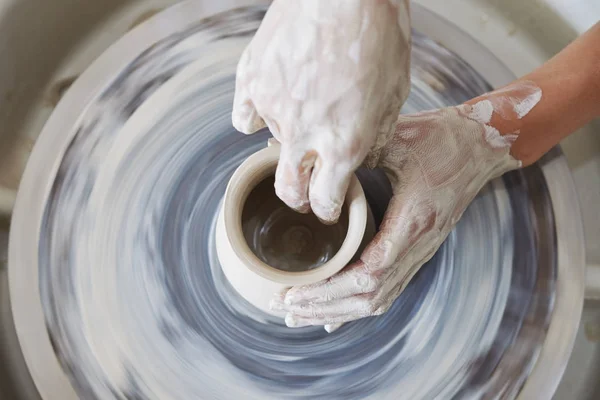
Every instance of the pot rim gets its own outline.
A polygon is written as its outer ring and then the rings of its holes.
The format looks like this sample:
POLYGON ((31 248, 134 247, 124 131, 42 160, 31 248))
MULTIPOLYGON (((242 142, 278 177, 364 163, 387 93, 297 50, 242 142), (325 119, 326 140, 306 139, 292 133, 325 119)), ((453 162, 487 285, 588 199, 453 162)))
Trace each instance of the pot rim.
POLYGON ((242 227, 242 214, 244 206, 249 195, 256 185, 275 173, 280 154, 280 145, 272 145, 257 152, 249 157, 236 169, 229 182, 223 202, 225 234, 238 260, 254 273, 268 280, 278 283, 291 286, 314 283, 328 278, 340 271, 351 261, 361 245, 366 228, 368 208, 366 198, 363 189, 356 176, 352 177, 345 199, 345 205, 348 211, 348 231, 340 249, 329 261, 318 267, 310 270, 295 272, 285 271, 274 268, 260 260, 251 250, 243 234, 242 227))

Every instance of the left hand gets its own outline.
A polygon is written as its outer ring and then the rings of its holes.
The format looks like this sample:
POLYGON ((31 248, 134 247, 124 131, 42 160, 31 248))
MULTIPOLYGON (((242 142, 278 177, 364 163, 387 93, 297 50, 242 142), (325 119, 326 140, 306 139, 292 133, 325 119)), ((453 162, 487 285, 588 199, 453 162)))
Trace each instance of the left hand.
POLYGON ((233 126, 248 135, 266 126, 281 144, 281 153, 275 176, 275 192, 288 206, 302 213, 312 212, 325 223, 334 223, 338 219, 352 175, 367 157, 374 157, 393 131, 396 117, 410 89, 410 32, 408 0, 274 0, 251 42, 244 51, 238 65, 232 115, 233 126))
POLYGON ((422 265, 434 255, 478 192, 488 181, 510 170, 517 168, 522 164, 510 155, 510 147, 519 134, 520 121, 541 99, 541 91, 534 83, 525 81, 491 93, 470 104, 399 117, 394 135, 381 154, 378 165, 388 172, 394 191, 379 232, 363 253, 359 261, 348 266, 338 274, 327 280, 315 284, 291 288, 285 295, 272 301, 272 309, 287 311, 286 324, 291 327, 322 325, 329 331, 345 322, 365 317, 379 315, 387 311, 422 265))

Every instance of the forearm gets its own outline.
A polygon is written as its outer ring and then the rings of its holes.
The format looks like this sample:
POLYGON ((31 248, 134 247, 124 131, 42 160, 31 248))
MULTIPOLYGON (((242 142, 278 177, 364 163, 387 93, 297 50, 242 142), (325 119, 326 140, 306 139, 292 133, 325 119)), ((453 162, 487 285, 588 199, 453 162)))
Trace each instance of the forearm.
MULTIPOLYGON (((503 135, 518 132, 518 136, 511 148, 511 155, 522 162, 524 166, 532 164, 564 138, 600 115, 600 22, 539 68, 515 82, 534 84, 541 89, 541 98, 532 110, 521 119, 516 115, 512 115, 507 118, 497 116, 491 121, 503 135)), ((494 92, 485 97, 494 98, 494 92)), ((478 99, 474 99, 471 103, 475 103, 478 99)))

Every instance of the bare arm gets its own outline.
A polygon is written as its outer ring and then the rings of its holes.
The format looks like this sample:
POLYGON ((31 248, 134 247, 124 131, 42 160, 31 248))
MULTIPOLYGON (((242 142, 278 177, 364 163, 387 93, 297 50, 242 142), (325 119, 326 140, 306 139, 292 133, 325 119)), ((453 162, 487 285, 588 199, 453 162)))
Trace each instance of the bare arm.
MULTIPOLYGON (((516 82, 531 82, 541 89, 543 95, 534 109, 521 119, 514 115, 504 118, 495 114, 492 123, 502 134, 509 134, 516 131, 520 132, 517 139, 511 148, 511 155, 522 162, 524 166, 530 165, 566 137, 595 118, 600 117, 600 21, 550 60, 529 74, 521 78, 516 82)), ((501 90, 484 96, 489 99, 502 92, 501 90)), ((467 103, 476 104, 482 98, 476 98, 467 103)))

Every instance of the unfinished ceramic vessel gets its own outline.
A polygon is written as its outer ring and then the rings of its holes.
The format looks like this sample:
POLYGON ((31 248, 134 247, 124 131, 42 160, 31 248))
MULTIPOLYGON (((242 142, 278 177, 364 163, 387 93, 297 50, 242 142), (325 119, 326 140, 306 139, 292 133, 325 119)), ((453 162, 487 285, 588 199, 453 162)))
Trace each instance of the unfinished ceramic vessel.
POLYGON ((273 315, 283 315, 269 309, 269 303, 274 295, 292 286, 314 283, 336 274, 354 258, 374 233, 374 223, 362 188, 355 175, 352 179, 339 222, 333 225, 324 225, 312 214, 300 214, 287 207, 276 195, 274 188, 274 176, 280 152, 279 146, 275 145, 259 151, 251 156, 235 171, 228 185, 219 215, 216 233, 216 246, 219 260, 226 277, 238 293, 256 307, 273 315))

